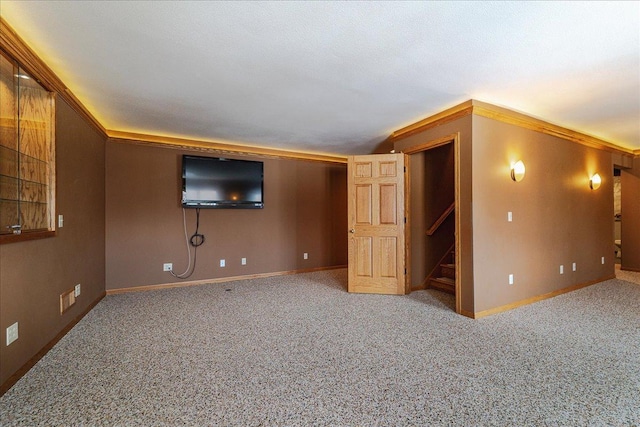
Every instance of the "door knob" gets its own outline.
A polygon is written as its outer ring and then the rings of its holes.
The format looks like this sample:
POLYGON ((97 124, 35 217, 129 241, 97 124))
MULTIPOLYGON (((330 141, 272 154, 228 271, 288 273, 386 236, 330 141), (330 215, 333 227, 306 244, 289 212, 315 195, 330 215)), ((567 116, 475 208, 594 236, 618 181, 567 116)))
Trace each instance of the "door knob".
POLYGON ((350 229, 350 233, 355 233, 355 229, 351 228, 353 229, 350 229))

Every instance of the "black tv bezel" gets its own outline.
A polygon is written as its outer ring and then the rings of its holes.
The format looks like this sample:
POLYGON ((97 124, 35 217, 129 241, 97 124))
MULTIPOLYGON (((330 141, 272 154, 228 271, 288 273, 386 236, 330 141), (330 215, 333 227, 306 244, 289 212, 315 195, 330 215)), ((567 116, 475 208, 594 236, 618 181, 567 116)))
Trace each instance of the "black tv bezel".
POLYGON ((188 154, 182 154, 182 191, 181 204, 183 208, 223 209, 264 209, 264 162, 255 160, 236 159, 224 157, 218 157, 200 156, 188 154), (203 200, 185 200, 186 192, 186 158, 204 159, 212 161, 222 161, 236 163, 249 163, 261 165, 261 202, 249 201, 237 201, 225 200, 221 201, 203 200))

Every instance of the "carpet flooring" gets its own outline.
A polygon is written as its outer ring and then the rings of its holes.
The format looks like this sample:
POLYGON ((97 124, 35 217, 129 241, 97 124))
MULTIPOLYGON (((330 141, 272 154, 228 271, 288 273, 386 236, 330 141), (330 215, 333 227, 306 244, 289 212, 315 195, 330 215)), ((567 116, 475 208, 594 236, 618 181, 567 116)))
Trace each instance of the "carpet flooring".
POLYGON ((454 314, 452 296, 435 291, 418 291, 403 297, 347 294, 345 269, 174 289, 107 296, 0 399, 0 426, 473 426, 640 426, 640 285, 624 280, 612 280, 477 321, 454 314))

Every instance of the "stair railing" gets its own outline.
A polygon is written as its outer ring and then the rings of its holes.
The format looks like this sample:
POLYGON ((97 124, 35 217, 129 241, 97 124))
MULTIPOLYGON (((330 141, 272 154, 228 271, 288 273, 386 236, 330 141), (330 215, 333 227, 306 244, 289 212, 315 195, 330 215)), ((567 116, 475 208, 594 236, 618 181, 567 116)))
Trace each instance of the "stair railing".
POLYGON ((455 209, 455 201, 451 203, 451 204, 441 215, 434 223, 425 233, 429 236, 433 235, 440 226, 455 209))

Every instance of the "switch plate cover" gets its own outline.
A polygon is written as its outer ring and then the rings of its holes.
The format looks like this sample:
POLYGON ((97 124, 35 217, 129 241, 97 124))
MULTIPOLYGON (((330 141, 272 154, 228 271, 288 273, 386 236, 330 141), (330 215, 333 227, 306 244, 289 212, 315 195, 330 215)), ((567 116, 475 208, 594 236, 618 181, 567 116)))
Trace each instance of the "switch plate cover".
POLYGON ((18 339, 18 322, 16 322, 10 326, 6 329, 6 343, 7 347, 9 345, 18 339))

